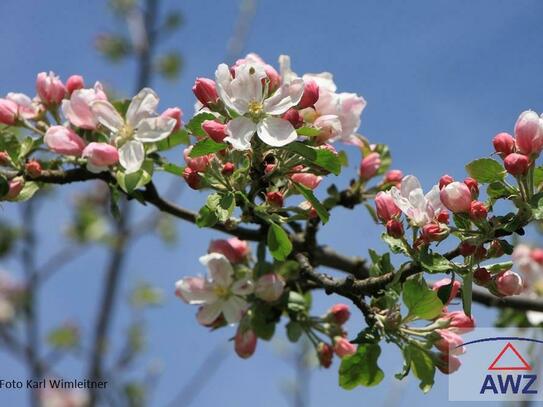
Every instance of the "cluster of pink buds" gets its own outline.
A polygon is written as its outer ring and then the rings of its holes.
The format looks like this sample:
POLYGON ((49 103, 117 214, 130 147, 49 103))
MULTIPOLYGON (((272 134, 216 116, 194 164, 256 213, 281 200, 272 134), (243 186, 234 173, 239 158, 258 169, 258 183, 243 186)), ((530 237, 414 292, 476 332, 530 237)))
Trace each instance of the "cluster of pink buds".
POLYGON ((327 333, 330 338, 330 343, 323 341, 319 342, 316 350, 320 365, 326 368, 330 367, 332 363, 334 353, 341 358, 356 353, 356 346, 350 342, 346 337, 346 333, 341 326, 346 323, 350 316, 350 311, 347 305, 339 303, 331 307, 323 318, 323 322, 321 330, 327 333))
POLYGON ((445 207, 454 213, 461 213, 468 214, 472 221, 477 222, 486 220, 488 213, 488 209, 483 202, 477 200, 479 193, 478 183, 475 179, 468 177, 462 182, 455 181, 450 175, 444 175, 439 179, 440 197, 441 201, 445 207))

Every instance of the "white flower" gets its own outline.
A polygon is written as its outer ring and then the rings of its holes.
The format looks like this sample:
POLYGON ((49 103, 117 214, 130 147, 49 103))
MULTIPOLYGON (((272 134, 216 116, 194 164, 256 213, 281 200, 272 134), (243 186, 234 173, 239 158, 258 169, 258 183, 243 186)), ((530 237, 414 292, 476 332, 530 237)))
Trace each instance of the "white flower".
POLYGON ((197 315, 198 321, 204 325, 211 325, 222 313, 228 324, 238 323, 249 306, 243 297, 253 292, 253 282, 248 278, 244 278, 234 281, 234 271, 231 264, 224 255, 217 253, 211 253, 200 258, 200 262, 209 269, 208 278, 198 277, 186 277, 176 282, 176 294, 188 304, 202 305, 197 315))
POLYGON ((443 208, 440 198, 438 185, 435 185, 425 196, 418 179, 412 175, 408 175, 402 179, 400 190, 393 186, 390 191, 395 203, 410 220, 413 225, 421 227, 429 223, 440 213, 443 208))
POLYGON ((176 125, 176 120, 158 115, 156 111, 159 99, 155 92, 149 88, 143 88, 131 101, 126 114, 126 120, 121 116, 110 102, 103 100, 96 100, 91 103, 91 109, 99 123, 109 130, 112 138, 119 150, 119 161, 128 173, 136 172, 140 169, 145 157, 145 153, 143 143, 155 143, 168 137, 176 125))
POLYGON ((299 102, 303 94, 304 88, 303 80, 299 78, 294 79, 289 83, 283 83, 270 97, 266 97, 267 90, 263 85, 263 81, 267 76, 263 65, 259 63, 247 62, 237 67, 233 79, 229 67, 225 64, 219 65, 215 74, 218 94, 227 108, 240 116, 230 121, 227 128, 228 136, 224 139, 231 143, 236 150, 246 150, 251 148, 250 142, 255 132, 264 143, 274 147, 281 147, 294 141, 297 137, 296 131, 290 122, 278 117, 299 102))

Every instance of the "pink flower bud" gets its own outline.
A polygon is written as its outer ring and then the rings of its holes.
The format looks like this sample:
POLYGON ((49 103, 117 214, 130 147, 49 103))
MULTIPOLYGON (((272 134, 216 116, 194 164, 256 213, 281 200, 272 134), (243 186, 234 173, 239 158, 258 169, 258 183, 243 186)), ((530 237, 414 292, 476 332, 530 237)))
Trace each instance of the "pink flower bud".
POLYGON ((247 242, 243 240, 238 239, 236 236, 227 240, 222 239, 216 240, 212 240, 208 249, 208 253, 219 253, 224 255, 231 263, 235 264, 244 262, 248 257, 250 253, 250 248, 247 242))
POLYGON ((277 71, 274 67, 268 64, 265 64, 264 67, 265 72, 269 80, 269 94, 270 94, 274 92, 278 89, 281 84, 281 77, 277 71))
POLYGON ((202 77, 196 79, 195 83, 192 90, 197 99, 206 107, 211 107, 219 101, 219 97, 216 88, 216 84, 213 80, 206 78, 200 78, 202 77))
POLYGON ((42 172, 42 168, 40 163, 39 162, 35 160, 30 160, 32 161, 27 162, 25 166, 26 171, 30 176, 34 178, 40 176, 42 172))
POLYGON ((240 324, 236 333, 234 341, 235 345, 235 351, 238 356, 244 359, 251 357, 254 353, 256 349, 257 341, 257 337, 255 333, 250 329, 243 329, 240 324))
POLYGON ((439 356, 440 363, 437 364, 437 368, 444 374, 450 374, 455 372, 461 367, 461 362, 459 358, 455 356, 451 355, 447 353, 441 353, 439 356))
POLYGON ((487 269, 483 267, 480 267, 475 270, 474 274, 474 278, 476 282, 480 285, 486 285, 492 278, 491 274, 489 273, 487 269))
POLYGON ((351 313, 348 305, 340 303, 334 305, 329 309, 328 313, 328 317, 338 325, 342 325, 347 322, 350 317, 351 313))
POLYGON ((440 190, 444 188, 446 186, 454 182, 454 178, 449 175, 446 174, 441 177, 439 181, 439 188, 440 190))
POLYGON ((277 191, 273 191, 271 192, 267 192, 266 195, 266 199, 267 203, 273 207, 279 208, 283 207, 284 201, 283 194, 277 191))
POLYGON ((71 129, 59 125, 55 126, 51 126, 47 131, 44 137, 44 141, 51 150, 59 154, 75 156, 80 156, 85 146, 85 141, 71 129))
POLYGON ((476 261, 481 261, 486 258, 487 254, 487 251, 485 247, 481 245, 477 247, 475 252, 474 254, 476 261))
POLYGON ((522 154, 512 153, 507 156, 504 160, 504 165, 507 172, 514 176, 518 176, 522 175, 526 173, 530 164, 528 157, 522 154))
POLYGON ((335 354, 341 358, 345 357, 343 356, 348 356, 353 354, 356 353, 356 346, 348 341, 348 340, 340 336, 336 336, 335 338, 334 336, 334 350, 335 354))
POLYGON ((404 173, 400 170, 391 170, 386 173, 384 182, 389 183, 393 183, 397 184, 401 182, 403 178, 404 173))
POLYGON ((376 212, 378 217, 381 221, 386 222, 392 219, 397 217, 401 214, 401 210, 397 207, 390 193, 380 191, 376 196, 375 199, 376 212))
POLYGON ((6 99, 0 99, 0 124, 11 125, 15 124, 17 118, 18 106, 14 101, 6 99))
POLYGON ((161 115, 162 117, 171 118, 175 120, 176 120, 176 124, 173 129, 172 132, 179 130, 183 123, 182 120, 183 114, 182 110, 178 107, 172 107, 174 108, 169 108, 164 111, 161 115))
POLYGON ((478 201, 472 201, 470 205, 469 214, 471 220, 476 221, 481 221, 487 218, 488 211, 486 207, 482 202, 478 201))
POLYGON ((440 198, 442 203, 450 210, 455 213, 465 213, 469 212, 470 206, 472 199, 471 192, 465 183, 458 182, 452 182, 441 189, 440 194, 440 198))
POLYGON ((259 278, 256 283, 255 288, 255 295, 265 301, 269 302, 273 302, 279 299, 284 291, 285 283, 282 277, 275 273, 267 273, 259 278))
POLYGON ((404 230, 403 225, 400 221, 395 219, 390 219, 392 220, 387 221, 386 226, 387 234, 395 238, 401 238, 404 234, 404 230))
POLYGON ((505 132, 503 132, 496 135, 493 140, 493 145, 496 152, 503 158, 514 152, 515 146, 515 141, 513 137, 509 134, 505 132))
POLYGON ((421 232, 421 237, 427 242, 437 242, 441 241, 447 237, 449 233, 449 229, 446 226, 442 227, 442 225, 437 223, 429 223, 424 225, 421 232))
POLYGON ((194 147, 189 145, 184 151, 184 158, 186 163, 188 167, 197 172, 205 172, 210 163, 211 159, 214 157, 210 154, 194 158, 190 157, 190 153, 194 147))
POLYGON ((310 79, 311 80, 304 81, 304 91, 301 99, 297 107, 300 109, 311 107, 316 103, 319 98, 319 86, 314 80, 310 79))
POLYGON ((304 122, 303 119, 297 110, 293 108, 289 108, 282 116, 281 115, 282 119, 289 121, 295 129, 296 129, 302 126, 304 122))
POLYGON ((78 90, 84 88, 85 86, 83 77, 79 75, 72 75, 67 79, 66 83, 66 87, 67 93, 71 95, 75 90, 78 90))
POLYGON ((218 143, 222 143, 227 135, 227 125, 218 122, 214 120, 207 120, 202 123, 202 128, 211 139, 218 143))
POLYGON ((469 243, 470 242, 465 241, 461 243, 460 243, 459 247, 460 253, 463 257, 467 257, 472 255, 474 254, 476 250, 476 246, 469 243))
POLYGON ((364 157, 360 165, 359 174, 362 180, 368 180, 376 175, 381 165, 381 159, 379 153, 373 152, 364 157))
POLYGON ((82 153, 82 157, 87 158, 91 165, 97 167, 107 167, 115 164, 118 162, 119 158, 118 150, 113 146, 106 143, 102 143, 92 142, 86 146, 82 153))
POLYGON ((189 186, 191 188, 195 190, 197 190, 201 188, 202 184, 202 178, 198 173, 198 172, 189 167, 185 167, 183 174, 183 177, 186 182, 189 186))
MULTIPOLYGON (((450 294, 448 299, 445 305, 446 305, 456 297, 460 288, 461 288, 461 284, 459 281, 455 280, 451 288, 450 294)), ((441 287, 446 286, 451 284, 451 279, 447 278, 445 278, 432 283, 432 288, 436 293, 441 287)))
POLYGON ((439 223, 448 224, 449 222, 449 212, 445 210, 442 210, 437 216, 436 218, 439 223))
POLYGON ((304 186, 309 189, 313 190, 318 187, 323 177, 311 173, 305 172, 301 172, 290 175, 291 180, 304 186))
POLYGON ((4 199, 11 200, 16 199, 19 194, 22 190, 24 186, 24 179, 21 177, 17 177, 12 179, 8 181, 9 189, 7 193, 4 197, 4 199))
POLYGON ((534 248, 530 253, 529 255, 532 260, 537 263, 541 265, 543 264, 543 249, 538 248, 534 248))
POLYGON ((451 354, 452 355, 457 355, 461 354, 465 352, 465 348, 462 346, 464 342, 461 336, 454 332, 446 329, 436 330, 436 332, 442 337, 434 343, 434 346, 442 352, 451 354))
POLYGON ((465 333, 473 330, 475 326, 475 321, 472 317, 468 317, 463 311, 455 311, 453 312, 447 312, 439 318, 442 320, 448 320, 449 322, 448 330, 454 331, 456 330, 461 333, 465 333))
POLYGON ((44 104, 59 104, 66 95, 66 88, 59 78, 53 72, 49 72, 49 74, 42 72, 37 75, 36 83, 36 87, 38 95, 44 104))
POLYGON ((464 179, 464 183, 467 185, 471 192, 472 196, 473 199, 477 199, 479 194, 479 191, 478 182, 474 179, 470 177, 468 177, 464 179))
POLYGON ((226 176, 232 175, 232 174, 235 170, 235 166, 234 164, 230 162, 226 162, 223 166, 221 173, 226 176))
POLYGON ((526 111, 521 113, 515 125, 515 130, 516 146, 521 153, 529 156, 533 154, 539 155, 543 148, 543 135, 540 128, 540 119, 536 112, 530 111, 526 111))
POLYGON ((0 151, 0 166, 6 166, 11 164, 11 159, 9 155, 6 151, 0 151))
POLYGON ((523 289, 523 283, 522 279, 520 275, 510 270, 501 273, 495 277, 496 287, 499 293, 503 296, 508 296, 517 295, 521 293, 523 289))
POLYGON ((333 351, 332 347, 328 344, 323 342, 318 343, 317 351, 317 355, 321 366, 325 368, 329 368, 331 366, 333 357, 333 351))

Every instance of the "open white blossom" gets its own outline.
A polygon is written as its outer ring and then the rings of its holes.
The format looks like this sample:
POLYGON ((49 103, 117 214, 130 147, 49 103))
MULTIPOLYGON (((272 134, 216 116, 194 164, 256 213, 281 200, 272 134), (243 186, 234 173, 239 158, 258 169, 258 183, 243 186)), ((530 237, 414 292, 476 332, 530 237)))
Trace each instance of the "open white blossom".
POLYGON ((303 94, 304 88, 303 79, 295 78, 289 83, 283 83, 271 96, 267 97, 267 90, 263 83, 267 75, 262 64, 248 61, 235 68, 235 77, 233 77, 228 66, 224 64, 219 65, 215 73, 218 95, 227 108, 239 116, 230 121, 227 128, 228 136, 224 139, 232 144, 236 150, 248 150, 251 146, 250 142, 255 132, 264 143, 274 147, 281 147, 294 141, 297 137, 296 131, 290 122, 278 117, 292 107, 298 104, 303 94))
POLYGON ((119 161, 127 173, 138 172, 145 158, 145 152, 143 143, 152 143, 160 141, 168 137, 176 125, 175 119, 157 115, 156 110, 160 99, 151 88, 144 88, 133 98, 128 108, 125 120, 108 100, 96 100, 91 103, 91 109, 99 123, 108 129, 111 134, 112 139, 119 151, 119 161))

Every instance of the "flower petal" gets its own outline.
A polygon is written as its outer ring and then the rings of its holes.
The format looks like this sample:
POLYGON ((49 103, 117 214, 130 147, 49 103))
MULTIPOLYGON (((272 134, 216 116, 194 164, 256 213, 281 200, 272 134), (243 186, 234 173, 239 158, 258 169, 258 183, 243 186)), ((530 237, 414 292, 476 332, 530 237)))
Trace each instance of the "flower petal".
POLYGON ((210 276, 211 284, 226 288, 229 288, 232 283, 233 269, 230 263, 225 256, 219 253, 210 253, 210 254, 200 257, 200 263, 205 266, 208 267, 210 276))
POLYGON ((256 124, 251 120, 245 117, 238 117, 228 122, 227 127, 227 132, 228 136, 223 139, 230 143, 237 150, 247 150, 251 148, 250 142, 256 130, 256 124))
POLYGON ((113 132, 118 132, 124 125, 124 120, 111 103, 107 101, 100 100, 96 100, 90 103, 91 110, 98 122, 113 132))
POLYGON ((175 119, 162 116, 156 116, 158 117, 149 118, 141 120, 136 128, 134 138, 144 143, 157 142, 166 138, 170 135, 176 125, 176 121, 175 119))
POLYGON ((156 111, 159 101, 157 94, 151 88, 144 88, 133 98, 128 108, 126 115, 126 120, 129 125, 135 128, 142 119, 148 118, 156 115, 156 111))
POLYGON ((122 145, 119 149, 119 161, 123 168, 125 168, 127 174, 130 173, 136 172, 140 169, 145 157, 144 149, 143 145, 140 141, 136 140, 131 140, 122 145))
POLYGON ((223 305, 222 301, 217 301, 212 303, 203 305, 199 310, 197 314, 197 319, 200 324, 205 325, 211 325, 220 315, 222 311, 222 305, 223 305))
POLYGON ((222 304, 222 311, 226 321, 229 324, 233 324, 239 322, 248 308, 248 303, 239 297, 235 296, 232 296, 222 304))
POLYGON ((296 131, 289 121, 273 117, 267 117, 257 125, 257 133, 260 139, 267 144, 274 147, 280 147, 288 144, 296 140, 298 138, 296 131))
POLYGON ((233 293, 242 296, 250 294, 254 291, 254 286, 253 281, 249 278, 243 278, 239 280, 238 280, 232 285, 231 290, 233 293))
POLYGON ((294 78, 289 84, 284 84, 269 98, 264 101, 264 111, 271 115, 279 115, 285 112, 290 108, 298 104, 304 92, 304 81, 300 78, 294 78))
POLYGON ((200 277, 185 277, 176 282, 176 295, 180 297, 184 301, 189 304, 197 304, 210 303, 216 301, 217 297, 211 289, 204 278, 200 277))

